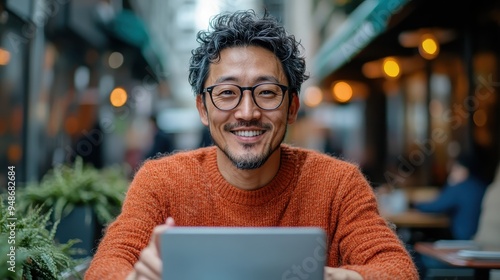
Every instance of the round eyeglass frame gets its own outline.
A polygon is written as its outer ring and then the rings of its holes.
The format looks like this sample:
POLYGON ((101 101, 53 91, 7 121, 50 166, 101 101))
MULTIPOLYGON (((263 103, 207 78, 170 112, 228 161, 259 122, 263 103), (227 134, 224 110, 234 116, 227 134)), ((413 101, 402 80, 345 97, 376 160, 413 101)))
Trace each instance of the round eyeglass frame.
POLYGON ((242 99, 244 91, 249 90, 251 91, 251 96, 254 103, 257 107, 263 110, 269 111, 274 110, 278 108, 282 105, 285 95, 289 88, 290 87, 280 84, 276 83, 272 83, 266 82, 267 83, 262 83, 249 87, 242 87, 238 85, 229 83, 217 84, 204 88, 201 93, 205 93, 208 92, 213 105, 218 109, 222 111, 230 111, 238 107, 242 99), (260 86, 265 84, 269 84, 276 85, 281 88, 283 94, 281 99, 277 106, 273 108, 262 108, 256 101, 254 94, 255 89, 260 86), (235 106, 229 109, 222 109, 217 106, 214 101, 212 95, 212 91, 215 87, 221 85, 229 85, 237 87, 240 91, 240 95, 238 101, 235 106))

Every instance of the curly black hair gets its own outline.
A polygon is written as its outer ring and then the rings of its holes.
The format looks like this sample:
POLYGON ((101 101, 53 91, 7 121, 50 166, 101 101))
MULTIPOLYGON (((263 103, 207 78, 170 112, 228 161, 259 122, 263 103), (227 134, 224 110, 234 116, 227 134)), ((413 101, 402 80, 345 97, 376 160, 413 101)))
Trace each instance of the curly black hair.
POLYGON ((273 52, 281 62, 289 84, 289 93, 299 93, 301 84, 310 77, 305 72, 306 68, 305 64, 305 60, 301 53, 301 44, 297 41, 293 35, 288 34, 284 27, 273 17, 266 12, 260 19, 253 10, 247 10, 245 11, 237 11, 233 13, 222 13, 214 17, 210 22, 210 28, 206 31, 199 31, 197 35, 197 41, 201 45, 192 51, 189 68, 189 82, 195 94, 201 94, 204 83, 208 76, 209 68, 210 64, 220 59, 220 54, 223 49, 231 47, 250 46, 257 46, 265 48, 273 52))

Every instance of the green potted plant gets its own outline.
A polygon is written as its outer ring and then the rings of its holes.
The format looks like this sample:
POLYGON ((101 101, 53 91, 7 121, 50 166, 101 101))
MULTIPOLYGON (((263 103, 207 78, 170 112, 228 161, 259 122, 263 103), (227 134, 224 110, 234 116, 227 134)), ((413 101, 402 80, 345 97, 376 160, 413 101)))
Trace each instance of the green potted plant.
POLYGON ((54 237, 61 242, 65 242, 70 239, 75 238, 82 240, 77 246, 87 251, 86 256, 92 255, 92 251, 95 247, 102 234, 102 229, 118 215, 129 183, 127 179, 123 168, 116 166, 107 167, 103 169, 98 169, 83 163, 82 159, 78 157, 72 165, 65 164, 54 167, 37 183, 29 184, 19 191, 19 203, 26 207, 30 205, 41 205, 45 210, 52 209, 53 220, 60 220, 59 229, 54 237))
POLYGON ((51 211, 47 212, 43 212, 42 207, 31 208, 24 210, 19 209, 13 210, 9 210, 5 204, 2 197, 0 214, 0 237, 2 244, 0 247, 0 261, 4 269, 0 269, 0 279, 21 279, 25 280, 38 279, 64 279, 68 276, 78 279, 82 279, 79 273, 76 269, 80 261, 75 260, 72 256, 80 251, 72 246, 77 242, 77 240, 71 240, 63 244, 55 242, 54 238, 57 227, 57 222, 53 224, 50 220, 51 211))

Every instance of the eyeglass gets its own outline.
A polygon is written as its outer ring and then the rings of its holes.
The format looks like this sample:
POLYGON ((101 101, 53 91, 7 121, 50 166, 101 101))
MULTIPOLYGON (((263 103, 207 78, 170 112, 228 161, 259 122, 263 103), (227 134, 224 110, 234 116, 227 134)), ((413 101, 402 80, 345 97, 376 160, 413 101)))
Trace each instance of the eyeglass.
POLYGON ((220 110, 225 111, 232 110, 238 106, 242 99, 243 91, 247 90, 251 91, 253 101, 260 109, 267 110, 273 110, 279 107, 283 103, 285 93, 288 89, 288 87, 277 83, 262 83, 251 87, 242 87, 232 84, 216 84, 203 89, 202 93, 208 92, 211 98, 213 105, 220 110))

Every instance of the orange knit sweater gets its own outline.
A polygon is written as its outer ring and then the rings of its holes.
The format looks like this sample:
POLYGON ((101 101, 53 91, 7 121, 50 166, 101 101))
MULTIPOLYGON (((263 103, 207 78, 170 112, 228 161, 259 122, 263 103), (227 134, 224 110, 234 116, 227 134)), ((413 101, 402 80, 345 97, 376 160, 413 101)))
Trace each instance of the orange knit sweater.
POLYGON ((121 213, 109 227, 100 245, 85 276, 85 280, 122 279, 131 271, 141 251, 147 244, 154 226, 164 222, 168 216, 172 216, 178 226, 315 226, 323 228, 327 233, 327 241, 329 247, 327 265, 333 267, 341 267, 357 271, 366 279, 418 279, 418 275, 411 258, 396 235, 378 214, 376 199, 371 188, 356 166, 313 151, 282 145, 282 160, 279 172, 267 186, 254 191, 239 190, 226 182, 219 171, 216 162, 216 147, 211 147, 178 153, 158 159, 147 161, 137 173, 129 189, 121 213))

